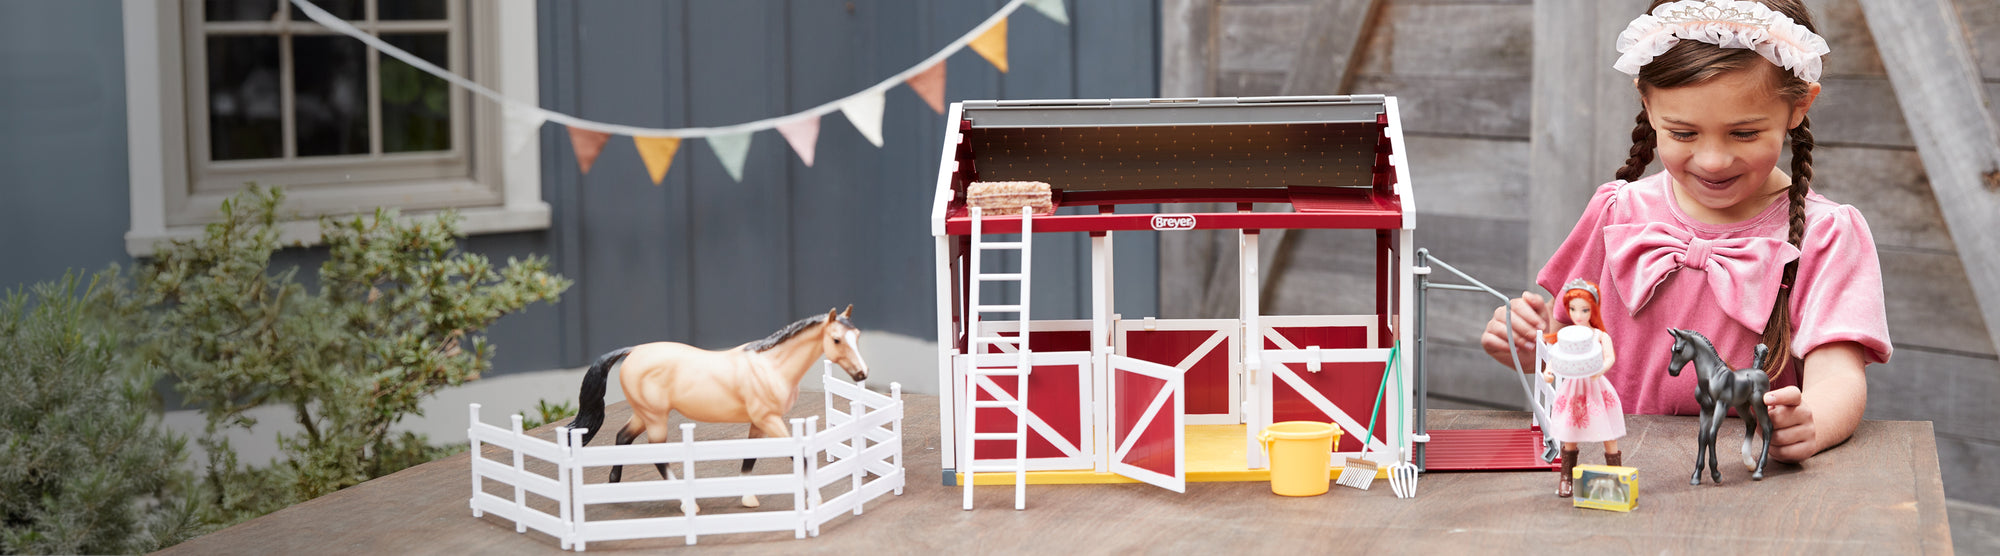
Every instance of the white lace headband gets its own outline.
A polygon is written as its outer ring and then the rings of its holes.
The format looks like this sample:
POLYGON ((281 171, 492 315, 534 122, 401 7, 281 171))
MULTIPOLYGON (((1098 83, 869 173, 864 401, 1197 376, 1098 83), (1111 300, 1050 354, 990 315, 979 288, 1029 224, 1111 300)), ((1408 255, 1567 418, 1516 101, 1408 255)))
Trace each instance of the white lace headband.
POLYGON ((1786 16, 1759 3, 1741 0, 1682 0, 1658 6, 1651 14, 1638 16, 1619 36, 1616 45, 1622 55, 1613 68, 1635 77, 1643 66, 1670 49, 1682 39, 1696 40, 1722 47, 1754 50, 1773 63, 1792 72, 1806 82, 1818 82, 1821 72, 1821 57, 1830 51, 1824 39, 1786 16))

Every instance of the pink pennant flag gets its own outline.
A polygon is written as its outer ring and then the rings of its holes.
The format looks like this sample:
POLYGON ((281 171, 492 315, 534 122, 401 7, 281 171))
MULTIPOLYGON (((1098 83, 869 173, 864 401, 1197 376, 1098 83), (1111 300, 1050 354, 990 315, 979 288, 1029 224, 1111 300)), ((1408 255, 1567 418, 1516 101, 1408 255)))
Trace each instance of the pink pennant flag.
POLYGON ((568 129, 575 155, 583 174, 588 174, 596 158, 601 154, 603 147, 608 140, 609 134, 602 132, 574 127, 569 127, 568 129))
POLYGON ((820 117, 813 116, 779 124, 776 128, 791 146, 806 166, 811 167, 814 163, 816 143, 820 127, 820 117))
POLYGON ((906 80, 906 84, 916 93, 937 113, 943 114, 945 109, 944 96, 946 81, 946 64, 943 60, 930 68, 926 69, 906 80))

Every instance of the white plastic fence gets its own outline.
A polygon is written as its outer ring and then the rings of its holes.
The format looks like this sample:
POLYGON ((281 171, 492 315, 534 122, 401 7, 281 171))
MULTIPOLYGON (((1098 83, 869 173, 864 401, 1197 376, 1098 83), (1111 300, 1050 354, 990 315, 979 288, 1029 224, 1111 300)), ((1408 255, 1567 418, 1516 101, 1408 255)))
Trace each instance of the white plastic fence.
POLYGON ((586 542, 682 536, 692 546, 701 535, 792 530, 797 538, 817 536, 821 525, 843 514, 861 515, 865 503, 891 491, 900 496, 905 483, 902 449, 903 406, 898 383, 887 396, 834 378, 827 368, 825 429, 820 428, 820 418, 791 419, 791 438, 694 441, 694 424, 681 424, 680 441, 660 444, 580 446, 584 430, 557 429, 557 443, 524 434, 520 415, 512 415, 512 431, 479 422, 479 404, 470 404, 471 508, 476 518, 488 512, 515 522, 517 534, 532 528, 558 538, 563 549, 584 550, 586 542), (694 467, 697 462, 791 457, 790 473, 697 478, 694 467), (669 463, 680 472, 675 479, 584 484, 584 468, 618 465, 649 465, 669 463), (594 504, 679 501, 680 516, 589 521, 587 508, 594 504), (746 495, 792 497, 792 508, 699 516, 694 500, 700 498, 739 498, 746 495), (483 443, 512 451, 512 465, 480 456, 483 443), (486 480, 512 487, 512 500, 484 491, 486 480), (530 493, 555 501, 557 512, 552 514, 531 505, 530 493), (821 490, 842 481, 851 486, 847 492, 822 501, 821 490), (554 464, 554 477, 527 470, 530 459, 554 464), (820 465, 822 453, 831 463, 820 465))

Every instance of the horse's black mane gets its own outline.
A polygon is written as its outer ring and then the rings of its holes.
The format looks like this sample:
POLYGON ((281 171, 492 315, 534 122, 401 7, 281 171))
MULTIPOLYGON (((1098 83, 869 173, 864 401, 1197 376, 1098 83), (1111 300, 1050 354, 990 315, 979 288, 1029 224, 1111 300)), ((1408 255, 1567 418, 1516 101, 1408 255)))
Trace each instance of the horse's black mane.
POLYGON ((1719 352, 1711 341, 1699 332, 1691 330, 1682 330, 1680 331, 1692 337, 1692 339, 1699 341, 1711 353, 1717 353, 1719 358, 1719 352))
MULTIPOLYGON (((828 315, 818 314, 792 323, 764 338, 745 344, 744 349, 749 352, 762 352, 777 346, 793 336, 806 329, 824 322, 828 315)), ((858 330, 848 318, 843 316, 837 318, 836 322, 846 327, 858 330)))

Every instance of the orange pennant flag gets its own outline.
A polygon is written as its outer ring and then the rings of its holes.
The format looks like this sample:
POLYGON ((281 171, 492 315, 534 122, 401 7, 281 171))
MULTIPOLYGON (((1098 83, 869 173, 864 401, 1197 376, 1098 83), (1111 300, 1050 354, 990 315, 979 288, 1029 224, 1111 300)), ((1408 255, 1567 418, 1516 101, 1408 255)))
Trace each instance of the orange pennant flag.
POLYGON ((933 66, 913 76, 906 81, 907 85, 915 92, 937 113, 943 114, 945 109, 944 96, 946 81, 946 62, 941 61, 933 66))
POLYGON ((677 137, 652 137, 634 136, 633 139, 639 155, 647 169, 652 181, 656 186, 662 184, 663 179, 671 164, 682 140, 677 137))
POLYGON ((969 46, 1004 73, 1008 72, 1007 51, 1007 19, 1003 19, 969 43, 969 46))
POLYGON ((573 148, 582 173, 587 175, 609 137, 607 133, 573 127, 568 128, 573 148))

